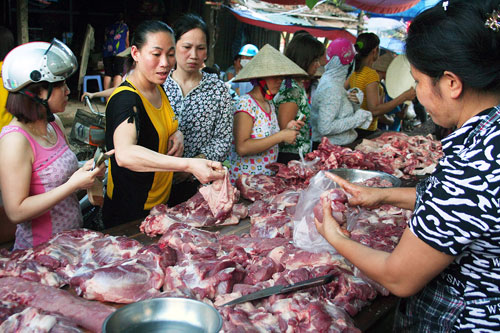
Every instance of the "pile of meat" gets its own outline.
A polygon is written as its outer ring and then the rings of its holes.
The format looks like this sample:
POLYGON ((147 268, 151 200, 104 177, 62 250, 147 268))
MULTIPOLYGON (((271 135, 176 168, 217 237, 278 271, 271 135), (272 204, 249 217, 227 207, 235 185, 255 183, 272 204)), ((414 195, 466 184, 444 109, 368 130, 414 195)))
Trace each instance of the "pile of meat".
MULTIPOLYGON (((331 252, 311 253, 293 244, 294 218, 301 195, 308 186, 310 179, 321 170, 341 167, 379 170, 407 176, 429 171, 441 154, 439 144, 427 138, 392 134, 367 143, 355 150, 332 145, 325 139, 318 149, 308 155, 305 162, 292 161, 288 165, 276 164, 269 166, 278 172, 275 176, 240 176, 234 189, 226 179, 203 188, 188 201, 174 207, 156 206, 141 225, 141 230, 150 236, 163 235, 156 244, 146 246, 126 237, 115 237, 83 229, 59 233, 46 243, 25 251, 0 251, 0 331, 14 331, 21 326, 37 331, 51 331, 77 332, 82 329, 99 332, 103 321, 115 308, 97 302, 129 303, 149 298, 174 296, 197 299, 214 305, 223 316, 223 332, 293 332, 302 331, 325 332, 358 332, 350 318, 380 293, 387 296, 387 290, 365 277, 341 256, 331 252), (230 306, 221 306, 236 298, 271 286, 295 283, 331 273, 336 277, 330 284, 290 294, 272 296, 268 298, 230 306), (235 223, 248 215, 251 225, 249 233, 241 235, 225 235, 194 228, 235 223), (253 202, 248 207, 236 203, 240 196, 253 202), (61 290, 66 285, 71 291, 61 290)), ((412 212, 386 205, 373 209, 350 208, 343 190, 335 189, 322 194, 321 201, 329 201, 339 221, 345 221, 351 238, 373 248, 391 252, 399 241, 412 212)), ((321 219, 322 210, 319 203, 310 213, 321 219)), ((365 185, 380 186, 380 180, 371 179, 365 185)))
POLYGON ((409 136, 405 134, 396 132, 387 132, 372 140, 365 139, 353 150, 349 148, 331 144, 325 136, 317 149, 306 155, 306 162, 292 161, 287 164, 275 163, 266 166, 277 173, 275 175, 290 185, 299 185, 305 183, 319 171, 340 168, 360 169, 382 171, 393 175, 399 178, 409 179, 418 175, 423 175, 432 173, 443 154, 440 141, 433 140, 431 135, 425 136, 409 136))

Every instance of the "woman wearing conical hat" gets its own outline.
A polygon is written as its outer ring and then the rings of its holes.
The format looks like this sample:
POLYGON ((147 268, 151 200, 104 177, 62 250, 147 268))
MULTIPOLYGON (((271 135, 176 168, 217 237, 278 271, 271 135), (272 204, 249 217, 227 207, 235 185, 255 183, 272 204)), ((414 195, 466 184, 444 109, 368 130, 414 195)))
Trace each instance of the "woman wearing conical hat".
POLYGON ((270 45, 265 45, 253 59, 238 73, 233 82, 250 81, 254 87, 249 93, 241 96, 235 112, 234 119, 233 134, 234 138, 229 159, 231 166, 231 180, 233 184, 240 175, 245 174, 271 174, 271 170, 264 167, 268 164, 276 162, 278 154, 278 144, 284 142, 290 144, 295 142, 299 129, 305 123, 294 120, 290 121, 284 129, 280 130, 274 106, 272 99, 279 90, 284 77, 304 77, 308 74, 297 65, 270 45))

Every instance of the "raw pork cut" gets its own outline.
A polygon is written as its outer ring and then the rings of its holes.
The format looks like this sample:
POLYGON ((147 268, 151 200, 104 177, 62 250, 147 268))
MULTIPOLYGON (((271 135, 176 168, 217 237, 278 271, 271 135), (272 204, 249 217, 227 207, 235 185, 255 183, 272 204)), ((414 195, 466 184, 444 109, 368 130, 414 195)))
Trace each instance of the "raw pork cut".
POLYGON ((69 284, 80 294, 87 298, 113 302, 129 303, 152 296, 158 293, 163 281, 163 268, 167 265, 175 264, 175 253, 162 250, 156 245, 145 247, 137 241, 126 237, 106 236, 100 233, 83 229, 60 232, 53 236, 49 241, 34 248, 5 254, 0 259, 0 276, 18 276, 29 280, 56 287, 69 284))
POLYGON ((229 172, 225 168, 225 175, 223 179, 217 180, 211 184, 207 186, 202 186, 199 191, 208 204, 213 216, 217 219, 221 218, 228 215, 231 211, 234 205, 239 199, 239 192, 236 188, 231 185, 229 178, 229 172))
POLYGON ((22 311, 11 316, 0 325, 0 332, 17 332, 21 333, 26 332, 32 332, 41 333, 45 332, 56 333, 84 332, 70 321, 57 315, 45 314, 40 310, 30 307, 28 307, 22 311))
POLYGON ((141 224, 140 231, 150 236, 154 236, 165 233, 170 226, 175 223, 183 223, 195 227, 207 227, 214 226, 238 224, 240 219, 245 218, 248 212, 246 206, 242 204, 234 204, 231 209, 225 214, 220 214, 216 217, 214 217, 207 202, 199 191, 193 197, 186 201, 170 208, 164 205, 159 205, 153 208, 150 213, 141 224))
POLYGON ((5 301, 15 302, 21 305, 35 308, 46 311, 50 313, 55 313, 72 320, 80 326, 95 332, 100 332, 103 323, 107 316, 116 310, 115 308, 96 302, 89 301, 72 295, 69 292, 35 282, 28 281, 17 277, 0 278, 0 300, 5 301))
POLYGON ((253 201, 260 200, 267 197, 283 192, 287 187, 287 186, 284 180, 278 177, 263 175, 264 174, 252 175, 243 174, 237 179, 235 184, 243 198, 253 201))

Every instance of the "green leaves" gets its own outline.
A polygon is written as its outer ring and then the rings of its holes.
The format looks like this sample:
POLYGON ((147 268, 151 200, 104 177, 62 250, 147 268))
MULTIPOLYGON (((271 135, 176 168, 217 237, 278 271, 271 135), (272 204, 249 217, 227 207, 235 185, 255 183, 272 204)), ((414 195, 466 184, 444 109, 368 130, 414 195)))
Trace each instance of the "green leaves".
POLYGON ((306 0, 306 5, 311 9, 316 5, 319 0, 306 0))

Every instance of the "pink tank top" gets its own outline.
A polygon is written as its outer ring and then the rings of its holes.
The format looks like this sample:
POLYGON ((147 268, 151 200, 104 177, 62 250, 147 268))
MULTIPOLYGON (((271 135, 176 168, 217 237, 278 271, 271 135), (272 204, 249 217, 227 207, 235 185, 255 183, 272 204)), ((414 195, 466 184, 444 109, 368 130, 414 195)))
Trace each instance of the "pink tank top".
MULTIPOLYGON (((24 130, 17 126, 5 126, 0 133, 0 138, 9 133, 14 132, 18 132, 24 135, 30 143, 34 157, 30 187, 30 196, 47 192, 65 183, 78 168, 78 162, 76 156, 69 148, 65 140, 64 134, 55 121, 51 125, 57 133, 57 142, 53 147, 47 148, 43 147, 38 143, 24 130)), ((73 229, 81 227, 83 222, 78 200, 76 194, 72 194, 57 204, 48 211, 40 216, 29 221, 24 222, 17 225, 14 249, 24 249, 36 246, 47 241, 54 234, 64 230, 73 229)))

